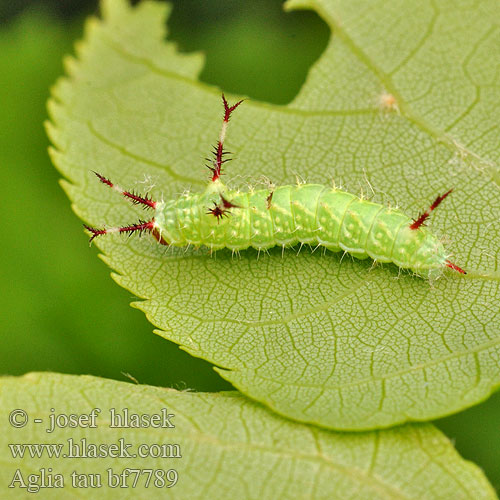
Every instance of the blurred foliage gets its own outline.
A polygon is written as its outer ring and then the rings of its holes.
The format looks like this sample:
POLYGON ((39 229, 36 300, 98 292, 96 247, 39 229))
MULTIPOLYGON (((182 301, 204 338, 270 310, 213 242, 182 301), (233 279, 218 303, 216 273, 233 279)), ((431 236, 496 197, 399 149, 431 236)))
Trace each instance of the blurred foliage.
POLYGON ((435 421, 436 426, 450 438, 459 452, 463 457, 472 461, 483 468, 493 487, 500 493, 500 392, 497 391, 485 402, 460 413, 435 421))
MULTIPOLYGON (((61 56, 72 51, 72 42, 81 36, 82 18, 60 22, 42 11, 27 10, 21 18, 11 18, 29 4, 51 4, 53 11, 70 20, 74 13, 93 12, 96 1, 4 1, 0 2, 0 127, 0 174, 5 212, 1 245, 3 300, 0 305, 0 330, 2 337, 0 364, 2 373, 15 375, 34 370, 48 370, 79 374, 87 373, 123 380, 122 372, 129 372, 141 382, 163 386, 189 387, 199 390, 218 390, 228 387, 205 362, 188 356, 172 344, 155 336, 143 313, 126 306, 134 298, 111 281, 107 266, 96 261, 96 250, 89 250, 79 219, 70 212, 67 199, 57 184, 59 176, 51 165, 46 152, 48 142, 42 127, 49 87, 62 72, 61 56)), ((314 14, 307 12, 283 13, 280 0, 210 0, 176 0, 169 24, 169 38, 177 42, 181 51, 203 50, 208 58, 200 79, 233 92, 277 103, 289 102, 303 83, 308 68, 319 55, 329 35, 326 25, 314 14), (294 51, 294 58, 285 56, 290 49, 294 51)), ((500 393, 495 393, 486 403, 435 423, 454 441, 460 453, 484 468, 493 486, 500 490, 500 393)))
POLYGON ((0 0, 0 23, 14 19, 26 9, 38 9, 42 8, 47 12, 54 16, 64 19, 70 20, 82 15, 91 13, 97 9, 98 0, 0 0))
POLYGON ((170 40, 177 41, 180 52, 202 51, 206 57, 206 64, 199 77, 201 81, 221 87, 226 91, 278 104, 288 103, 296 96, 306 77, 308 69, 319 57, 326 47, 330 33, 328 26, 312 11, 297 11, 284 13, 281 0, 236 0, 224 1, 176 0, 171 2, 174 6, 168 22, 170 40))

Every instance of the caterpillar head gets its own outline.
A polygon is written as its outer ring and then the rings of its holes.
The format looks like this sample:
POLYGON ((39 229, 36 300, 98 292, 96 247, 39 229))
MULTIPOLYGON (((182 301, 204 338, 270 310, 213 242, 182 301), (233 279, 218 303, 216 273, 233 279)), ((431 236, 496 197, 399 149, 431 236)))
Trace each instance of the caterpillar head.
POLYGON ((445 264, 446 256, 444 247, 441 242, 436 239, 431 233, 427 233, 412 256, 412 269, 418 274, 424 276, 436 278, 441 275, 445 264))
POLYGON ((443 245, 435 236, 430 233, 427 233, 416 250, 412 259, 413 263, 412 268, 417 274, 428 277, 432 279, 437 279, 442 273, 444 268, 448 267, 462 274, 467 274, 464 270, 460 268, 447 259, 447 255, 443 245))

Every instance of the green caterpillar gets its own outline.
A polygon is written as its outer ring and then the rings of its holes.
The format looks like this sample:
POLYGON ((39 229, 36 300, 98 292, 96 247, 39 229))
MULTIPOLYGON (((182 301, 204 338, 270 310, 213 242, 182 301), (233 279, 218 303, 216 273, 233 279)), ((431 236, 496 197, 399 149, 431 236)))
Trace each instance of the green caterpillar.
POLYGON ((100 229, 84 226, 92 234, 90 242, 97 236, 110 233, 128 233, 149 231, 162 245, 184 246, 191 244, 196 246, 205 245, 213 250, 228 248, 237 251, 251 247, 261 250, 280 245, 284 248, 300 243, 323 246, 332 251, 344 251, 360 259, 369 257, 378 262, 391 262, 404 269, 408 269, 423 277, 437 277, 446 266, 465 275, 463 270, 449 260, 442 243, 423 225, 430 214, 451 191, 437 197, 429 209, 414 220, 397 210, 364 200, 348 192, 318 184, 285 185, 274 188, 243 192, 228 189, 220 179, 223 164, 228 161, 223 146, 230 115, 242 102, 229 106, 223 94, 224 118, 218 143, 214 150, 214 158, 208 166, 212 173, 211 181, 204 192, 197 194, 186 194, 177 199, 159 202, 124 190, 100 174, 96 173, 101 182, 118 191, 133 202, 154 210, 154 216, 148 221, 142 221, 128 226, 100 229))

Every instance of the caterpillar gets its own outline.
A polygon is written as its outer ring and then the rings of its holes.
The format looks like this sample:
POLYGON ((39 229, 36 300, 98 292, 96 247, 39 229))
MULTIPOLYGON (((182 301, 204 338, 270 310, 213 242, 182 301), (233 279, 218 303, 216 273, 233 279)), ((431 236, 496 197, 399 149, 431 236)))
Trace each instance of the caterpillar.
POLYGON ((196 246, 204 245, 213 250, 225 248, 237 251, 252 247, 261 251, 281 244, 282 248, 294 246, 299 243, 322 246, 334 252, 344 251, 359 259, 370 258, 377 262, 392 263, 403 269, 407 269, 422 277, 438 277, 445 267, 466 275, 466 271, 450 261, 441 242, 424 225, 433 210, 451 193, 451 189, 435 199, 428 209, 416 219, 412 219, 400 211, 364 199, 345 191, 319 184, 284 185, 273 188, 247 191, 232 190, 226 187, 221 180, 223 165, 230 160, 223 146, 230 117, 242 101, 230 106, 222 93, 224 115, 220 135, 208 167, 211 172, 211 178, 205 191, 197 194, 185 194, 176 199, 156 202, 147 195, 143 196, 123 189, 101 174, 94 172, 100 181, 135 203, 153 211, 153 218, 126 226, 98 229, 83 225, 91 233, 90 242, 98 236, 111 233, 138 233, 149 232, 161 245, 185 246, 189 244, 196 246))

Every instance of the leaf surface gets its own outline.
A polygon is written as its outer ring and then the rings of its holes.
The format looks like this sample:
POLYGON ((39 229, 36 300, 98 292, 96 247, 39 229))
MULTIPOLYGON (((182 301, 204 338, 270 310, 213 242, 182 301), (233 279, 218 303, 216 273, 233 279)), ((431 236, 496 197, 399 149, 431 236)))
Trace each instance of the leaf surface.
MULTIPOLYGON (((331 41, 294 101, 285 107, 249 100, 239 107, 229 127, 227 144, 236 159, 227 166, 225 181, 231 185, 264 185, 263 175, 276 184, 293 183, 297 174, 309 182, 331 183, 332 177, 350 191, 369 193, 375 202, 397 204, 410 216, 415 216, 451 186, 454 192, 432 217, 432 231, 444 237, 454 261, 469 272, 465 278, 449 271, 435 283, 401 273, 392 265, 372 267, 372 262, 331 253, 274 249, 265 255, 247 249, 238 258, 223 250, 212 258, 206 249, 165 249, 149 237, 128 239, 112 236, 96 240, 118 283, 144 300, 135 303, 164 336, 192 354, 218 365, 220 374, 244 393, 291 418, 337 429, 371 429, 413 420, 426 420, 452 413, 485 399, 500 383, 499 311, 500 185, 498 140, 500 35, 495 1, 456 5, 452 1, 410 2, 290 1, 286 8, 315 8, 332 29, 331 41)), ((108 0, 103 3, 103 21, 89 20, 84 41, 77 46, 77 59, 67 59, 67 76, 53 88, 48 129, 54 145, 53 161, 68 180, 63 183, 77 213, 90 225, 124 225, 145 215, 98 182, 90 170, 98 171, 122 186, 169 199, 187 189, 202 191, 209 177, 203 161, 217 137, 221 119, 220 91, 196 81, 204 60, 198 55, 181 55, 164 38, 165 6, 146 1, 131 9, 123 0, 108 0)))
MULTIPOLYGON (((20 378, 2 378, 0 386, 1 421, 7 422, 12 409, 23 409, 28 417, 27 426, 19 428, 7 426, 1 436, 2 464, 0 475, 3 485, 10 484, 17 469, 25 476, 42 468, 64 476, 66 488, 49 490, 59 498, 74 498, 97 489, 72 489, 70 474, 75 470, 80 474, 100 474, 103 487, 99 491, 99 498, 140 498, 163 497, 175 499, 292 499, 303 498, 326 499, 418 499, 448 498, 461 499, 494 499, 495 495, 480 469, 459 456, 447 438, 430 424, 413 424, 389 430, 347 434, 324 430, 284 419, 235 392, 193 393, 114 381, 87 376, 32 373, 20 378), (62 444, 61 453, 90 454, 92 445, 111 445, 120 441, 131 458, 111 458, 99 447, 100 458, 30 458, 27 450, 23 459, 13 459, 8 444, 62 444), (140 474, 136 488, 130 487, 134 474, 128 477, 129 488, 107 488, 109 467, 115 475, 126 469, 177 470, 178 482, 170 488, 154 486, 154 475, 149 488, 144 488, 146 473, 140 474), (97 427, 56 428, 48 434, 52 415, 89 415, 95 407, 100 410, 94 421, 85 421, 97 427), (134 421, 132 415, 162 416, 155 422, 175 427, 109 427, 120 423, 115 415, 124 416, 124 408, 128 411, 128 426, 134 421), (151 458, 148 453, 157 454, 160 445, 173 445, 164 451, 165 457, 151 458)), ((8 490, 19 499, 20 489, 8 490)))

